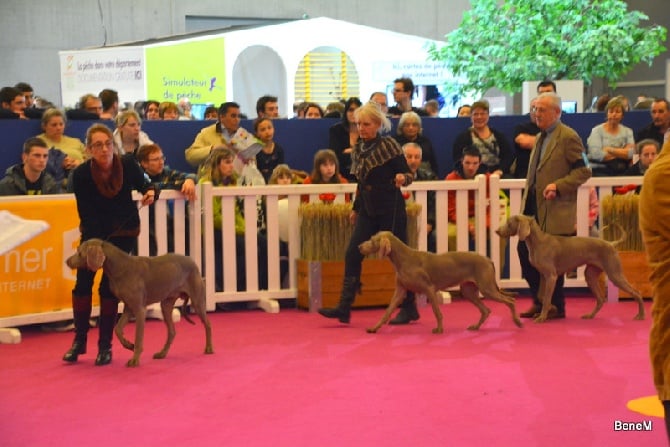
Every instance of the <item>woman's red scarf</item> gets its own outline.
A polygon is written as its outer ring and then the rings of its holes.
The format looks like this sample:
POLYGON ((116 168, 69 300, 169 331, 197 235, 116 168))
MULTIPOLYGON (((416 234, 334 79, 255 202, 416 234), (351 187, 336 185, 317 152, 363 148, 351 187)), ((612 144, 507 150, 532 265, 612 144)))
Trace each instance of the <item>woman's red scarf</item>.
POLYGON ((91 161, 91 171, 93 180, 99 192, 105 197, 110 199, 116 196, 121 189, 123 182, 123 165, 119 157, 114 153, 111 169, 107 172, 97 164, 93 158, 91 161))

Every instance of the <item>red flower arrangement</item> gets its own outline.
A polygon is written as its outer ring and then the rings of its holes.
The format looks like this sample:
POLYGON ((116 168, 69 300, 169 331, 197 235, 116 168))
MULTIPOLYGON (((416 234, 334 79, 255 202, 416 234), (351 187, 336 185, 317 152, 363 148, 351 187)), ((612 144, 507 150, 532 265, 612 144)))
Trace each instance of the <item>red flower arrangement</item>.
POLYGON ((319 199, 324 203, 333 203, 336 197, 336 195, 331 193, 322 193, 324 194, 319 194, 319 199))
POLYGON ((614 190, 616 194, 625 194, 631 191, 635 191, 638 185, 632 184, 628 184, 630 185, 619 186, 621 187, 615 187, 614 190))

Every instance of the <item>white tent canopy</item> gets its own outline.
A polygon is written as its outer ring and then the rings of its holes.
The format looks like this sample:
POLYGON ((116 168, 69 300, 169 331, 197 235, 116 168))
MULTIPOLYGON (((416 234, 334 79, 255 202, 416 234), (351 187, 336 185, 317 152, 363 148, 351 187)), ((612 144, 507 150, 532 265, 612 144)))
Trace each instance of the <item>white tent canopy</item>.
POLYGON ((324 92, 333 101, 350 96, 359 96, 365 99, 374 91, 388 91, 395 78, 405 76, 412 78, 416 85, 442 85, 450 75, 442 64, 428 61, 426 46, 431 41, 427 39, 326 18, 315 18, 271 25, 221 31, 195 37, 171 38, 163 42, 149 41, 120 46, 60 52, 63 105, 72 108, 81 95, 109 88, 118 90, 122 103, 148 99, 177 101, 181 96, 186 96, 195 104, 214 103, 234 100, 242 106, 242 110, 253 116, 257 97, 268 94, 279 97, 281 115, 289 115, 293 101, 314 100, 324 103, 324 92))

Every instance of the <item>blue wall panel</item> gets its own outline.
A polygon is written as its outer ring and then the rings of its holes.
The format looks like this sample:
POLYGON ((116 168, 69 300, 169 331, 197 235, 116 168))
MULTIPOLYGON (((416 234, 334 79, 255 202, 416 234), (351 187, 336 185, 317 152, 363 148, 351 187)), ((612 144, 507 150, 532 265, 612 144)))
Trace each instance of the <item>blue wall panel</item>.
MULTIPOLYGON (((328 148, 328 128, 338 121, 333 119, 309 120, 275 120, 275 140, 284 147, 286 162, 293 168, 311 171, 313 155, 318 149, 328 148)), ((149 134, 150 138, 160 145, 168 158, 167 163, 170 167, 190 172, 195 170, 185 161, 184 150, 190 145, 201 128, 212 123, 204 121, 145 121, 142 126, 143 130, 149 134)), ((437 154, 440 170, 439 174, 442 179, 453 168, 451 154, 453 142, 456 136, 470 125, 470 120, 466 118, 423 118, 424 134, 431 139, 437 154)), ((0 173, 4 173, 7 167, 20 161, 22 143, 29 137, 41 133, 39 120, 0 120, 0 173)), ((592 128, 605 120, 604 113, 586 114, 563 115, 562 120, 577 131, 585 142, 592 128)), ((492 116, 488 125, 506 134, 511 144, 514 126, 527 120, 527 116, 492 116)), ((634 111, 626 114, 623 122, 635 131, 650 122, 649 111, 634 111)), ((84 139, 85 133, 91 122, 70 120, 65 134, 84 139)), ((243 121, 242 125, 248 129, 252 128, 252 121, 243 121)), ((112 122, 106 122, 112 127, 112 122)))

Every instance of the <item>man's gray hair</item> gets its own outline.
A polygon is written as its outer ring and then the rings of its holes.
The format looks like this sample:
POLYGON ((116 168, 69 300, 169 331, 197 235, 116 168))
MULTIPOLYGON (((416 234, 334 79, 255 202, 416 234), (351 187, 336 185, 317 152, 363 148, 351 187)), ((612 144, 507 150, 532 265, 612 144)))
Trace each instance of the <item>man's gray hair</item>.
POLYGON ((554 92, 544 92, 537 96, 538 99, 545 98, 550 98, 553 106, 557 108, 559 110, 559 114, 562 110, 562 101, 560 96, 554 92))
POLYGON ((402 147, 403 152, 406 153, 407 151, 407 149, 414 148, 418 150, 422 153, 422 147, 418 144, 414 142, 407 142, 409 143, 405 143, 402 147))

